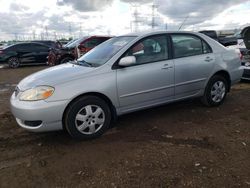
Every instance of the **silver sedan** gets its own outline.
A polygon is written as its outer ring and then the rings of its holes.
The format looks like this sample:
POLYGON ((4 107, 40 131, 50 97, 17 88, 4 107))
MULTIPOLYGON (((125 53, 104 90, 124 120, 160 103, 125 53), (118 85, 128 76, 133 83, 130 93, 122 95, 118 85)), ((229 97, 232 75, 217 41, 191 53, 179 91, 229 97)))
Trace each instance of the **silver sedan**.
POLYGON ((103 43, 77 60, 41 71, 31 75, 22 80, 18 85, 10 100, 12 112, 20 126, 28 130, 38 132, 60 130, 65 129, 73 137, 79 139, 88 139, 95 138, 103 134, 109 127, 111 123, 117 116, 136 111, 189 98, 199 97, 206 106, 217 106, 222 104, 231 86, 241 80, 242 72, 239 52, 225 48, 217 42, 202 34, 189 32, 177 32, 155 31, 156 32, 135 33, 113 38, 103 43))

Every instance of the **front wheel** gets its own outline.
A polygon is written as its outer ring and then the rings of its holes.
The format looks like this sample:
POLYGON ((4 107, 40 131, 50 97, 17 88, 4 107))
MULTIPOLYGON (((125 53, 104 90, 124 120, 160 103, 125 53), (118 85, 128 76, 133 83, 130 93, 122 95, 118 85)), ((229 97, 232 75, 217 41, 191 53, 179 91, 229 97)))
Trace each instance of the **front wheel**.
POLYGON ((67 110, 65 114, 64 123, 65 123, 65 127, 69 134, 74 138, 84 140, 96 138, 102 135, 107 129, 110 125, 111 119, 111 113, 109 107, 106 102, 99 98, 94 96, 85 96, 78 99, 71 104, 70 105, 67 110))
POLYGON ((219 75, 214 75, 209 81, 205 90, 204 95, 202 98, 202 102, 207 106, 217 106, 221 105, 224 101, 226 97, 228 90, 229 86, 227 81, 223 76, 219 75))
POLYGON ((18 68, 20 64, 19 59, 16 57, 11 57, 10 59, 9 57, 8 64, 10 68, 18 68))

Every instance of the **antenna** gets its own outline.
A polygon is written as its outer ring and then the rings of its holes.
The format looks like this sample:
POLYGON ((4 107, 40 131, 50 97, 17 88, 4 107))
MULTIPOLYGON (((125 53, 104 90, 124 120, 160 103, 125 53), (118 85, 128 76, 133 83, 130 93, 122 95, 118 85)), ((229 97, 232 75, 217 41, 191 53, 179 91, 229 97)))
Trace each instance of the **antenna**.
POLYGON ((181 30, 182 27, 185 23, 189 17, 189 15, 186 17, 185 17, 184 21, 183 21, 178 30, 181 30))

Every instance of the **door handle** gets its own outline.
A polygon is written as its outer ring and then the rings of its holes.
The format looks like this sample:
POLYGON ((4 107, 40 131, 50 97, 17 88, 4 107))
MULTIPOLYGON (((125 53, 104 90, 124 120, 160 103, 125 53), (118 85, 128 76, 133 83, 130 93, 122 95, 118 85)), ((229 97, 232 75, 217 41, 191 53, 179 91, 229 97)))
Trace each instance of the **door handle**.
POLYGON ((169 69, 173 68, 173 66, 166 64, 161 68, 164 69, 169 69))
POLYGON ((209 57, 206 57, 205 61, 208 62, 213 61, 213 59, 209 57))

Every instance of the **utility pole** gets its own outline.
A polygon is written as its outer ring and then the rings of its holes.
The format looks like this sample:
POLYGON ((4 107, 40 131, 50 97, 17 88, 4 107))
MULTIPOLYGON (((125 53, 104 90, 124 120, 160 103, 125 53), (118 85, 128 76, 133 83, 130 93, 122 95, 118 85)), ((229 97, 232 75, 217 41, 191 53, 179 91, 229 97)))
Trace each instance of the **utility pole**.
POLYGON ((18 33, 14 33, 15 37, 15 41, 18 41, 18 33))
POLYGON ((82 25, 80 23, 80 27, 79 38, 81 38, 83 34, 82 31, 82 25))
POLYGON ((155 25, 155 11, 157 7, 156 3, 155 5, 155 0, 152 5, 152 29, 154 29, 155 25))
POLYGON ((72 36, 72 31, 71 22, 69 25, 69 33, 70 37, 69 38, 73 37, 72 36))
POLYGON ((48 32, 48 28, 49 27, 45 26, 45 33, 47 41, 48 39, 48 34, 49 36, 48 32))
POLYGON ((34 29, 32 35, 33 33, 33 40, 37 39, 36 38, 36 34, 34 29))
POLYGON ((138 31, 139 21, 140 23, 139 19, 139 15, 138 10, 139 5, 136 3, 131 3, 132 9, 133 7, 133 11, 132 15, 133 19, 131 22, 131 30, 133 30, 132 28, 133 28, 134 25, 134 30, 136 32, 138 31))
POLYGON ((57 35, 55 31, 54 32, 54 40, 57 40, 57 35))

